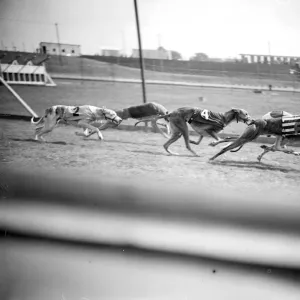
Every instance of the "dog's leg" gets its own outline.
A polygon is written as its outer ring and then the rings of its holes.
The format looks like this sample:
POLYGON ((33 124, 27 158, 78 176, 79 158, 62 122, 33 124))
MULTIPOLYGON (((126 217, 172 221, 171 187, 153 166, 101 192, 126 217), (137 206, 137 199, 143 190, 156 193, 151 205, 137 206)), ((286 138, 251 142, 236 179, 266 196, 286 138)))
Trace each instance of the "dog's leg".
POLYGON ((227 137, 223 139, 221 139, 215 131, 207 130, 205 131, 217 141, 214 141, 210 143, 209 142, 209 146, 213 146, 213 147, 221 143, 227 142, 233 140, 237 140, 237 137, 227 137))
POLYGON ((280 151, 281 151, 282 147, 281 145, 283 138, 281 136, 277 136, 276 139, 275 143, 271 146, 262 145, 261 148, 265 150, 257 157, 257 158, 260 163, 262 158, 262 157, 269 152, 280 151))
MULTIPOLYGON (((97 133, 99 139, 102 140, 104 139, 102 134, 100 130, 99 129, 84 121, 80 120, 77 124, 77 126, 85 129, 87 128, 91 131, 86 135, 84 136, 88 137, 96 133, 97 133)), ((76 135, 81 136, 82 134, 78 132, 75 132, 76 135)))
POLYGON ((236 140, 232 142, 228 145, 220 150, 217 154, 210 158, 210 160, 214 160, 214 159, 228 151, 232 150, 239 147, 242 148, 242 146, 248 142, 250 142, 246 139, 241 137, 236 140))
POLYGON ((199 145, 203 138, 203 134, 202 136, 201 134, 198 141, 189 140, 190 143, 192 144, 199 145))
POLYGON ((171 144, 172 144, 179 139, 182 135, 180 132, 176 132, 174 133, 173 133, 171 138, 163 145, 164 149, 170 154, 173 155, 177 155, 175 156, 179 155, 179 154, 168 149, 171 144))
POLYGON ((292 154, 296 156, 300 156, 300 152, 297 152, 293 150, 290 149, 284 150, 281 151, 287 154, 292 154))
POLYGON ((157 122, 157 126, 158 125, 166 128, 168 126, 166 124, 157 122))
POLYGON ((41 132, 36 133, 35 138, 36 141, 46 142, 46 141, 43 136, 44 135, 53 131, 54 128, 56 127, 57 123, 46 123, 44 127, 37 128, 38 132, 39 131, 41 132))
POLYGON ((172 135, 169 139, 163 146, 166 151, 167 152, 172 155, 180 155, 177 153, 173 152, 168 149, 170 146, 172 144, 179 139, 182 135, 181 130, 177 127, 176 122, 178 122, 178 121, 177 117, 174 117, 170 119, 170 124, 172 135))
POLYGON ((209 130, 207 130, 205 131, 217 141, 214 141, 210 143, 209 142, 209 146, 215 146, 221 142, 222 140, 217 134, 215 131, 209 130))
POLYGON ((171 133, 171 131, 169 123, 167 123, 166 126, 167 130, 167 134, 170 135, 171 133))
POLYGON ((210 143, 209 144, 209 145, 214 147, 215 146, 221 143, 224 143, 232 140, 236 140, 238 138, 236 137, 225 137, 227 138, 216 140, 218 141, 214 141, 210 143))
POLYGON ((113 128, 118 127, 118 125, 109 121, 108 121, 105 123, 99 127, 98 126, 99 130, 104 130, 108 128, 113 128))
POLYGON ((274 149, 274 145, 273 145, 269 147, 265 145, 262 145, 261 148, 265 150, 257 157, 257 158, 260 163, 262 158, 266 153, 267 153, 271 151, 275 151, 274 149))
POLYGON ((191 122, 190 125, 194 131, 198 133, 200 135, 198 141, 189 140, 190 143, 192 144, 199 145, 201 142, 204 136, 203 135, 203 130, 199 124, 201 125, 200 123, 196 122, 191 122))
POLYGON ((219 156, 230 150, 235 148, 239 146, 235 146, 235 144, 234 146, 235 142, 230 143, 228 146, 227 146, 222 149, 215 155, 208 160, 213 160, 219 156))
POLYGON ((181 122, 180 126, 182 130, 182 134, 185 141, 186 148, 195 156, 198 156, 196 152, 193 150, 192 149, 190 145, 189 138, 189 134, 188 127, 186 123, 186 122, 183 121, 183 123, 181 122))
MULTIPOLYGON (((83 133, 79 132, 75 132, 76 135, 79 136, 88 137, 93 134, 96 133, 96 130, 92 132, 91 129, 87 128, 83 128, 84 132, 83 133)), ((104 130, 108 128, 113 128, 119 126, 115 124, 108 121, 109 122, 107 122, 99 127, 98 128, 100 130, 104 130)), ((93 126, 93 127, 97 128, 98 127, 93 126)), ((93 125, 89 125, 91 126, 93 125)))
POLYGON ((289 150, 285 144, 287 142, 285 142, 283 137, 282 136, 278 136, 280 137, 277 137, 275 144, 274 151, 279 151, 283 152, 287 154, 292 154, 298 156, 299 154, 300 153, 290 149, 289 150))
POLYGON ((77 136, 88 137, 89 136, 91 132, 90 129, 86 128, 83 128, 83 133, 79 132, 75 132, 75 133, 77 136))
POLYGON ((288 141, 283 138, 282 139, 280 143, 280 149, 282 150, 279 150, 287 154, 292 154, 298 156, 300 155, 300 152, 297 152, 291 149, 288 149, 286 145, 286 144, 288 141))
MULTIPOLYGON (((169 134, 167 134, 164 132, 159 128, 157 123, 155 119, 152 119, 151 122, 152 129, 153 127, 156 131, 157 132, 161 133, 164 137, 169 138, 170 138, 170 132, 167 133, 169 134)), ((167 130, 169 131, 171 130, 167 130)))

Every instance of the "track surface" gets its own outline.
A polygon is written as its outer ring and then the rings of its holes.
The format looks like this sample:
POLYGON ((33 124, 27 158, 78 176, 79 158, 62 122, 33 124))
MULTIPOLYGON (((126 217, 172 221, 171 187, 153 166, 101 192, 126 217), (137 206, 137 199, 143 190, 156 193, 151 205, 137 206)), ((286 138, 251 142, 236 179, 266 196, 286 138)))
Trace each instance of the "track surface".
MULTIPOLYGON (((220 149, 220 145, 213 148, 209 146, 211 138, 204 138, 200 146, 191 145, 200 156, 195 158, 185 149, 182 138, 170 147, 181 156, 169 156, 164 150, 162 146, 166 140, 160 134, 111 130, 103 131, 105 141, 100 141, 95 137, 85 139, 75 135, 76 128, 64 126, 57 128, 47 137, 48 143, 38 143, 33 140, 33 128, 29 122, 0 119, 0 169, 4 167, 30 170, 31 173, 37 168, 44 172, 55 171, 65 174, 74 173, 84 181, 87 175, 101 178, 113 177, 116 181, 124 179, 134 187, 140 183, 160 181, 166 185, 172 183, 178 187, 191 186, 196 187, 200 197, 202 191, 218 193, 221 199, 232 190, 239 191, 241 202, 245 203, 244 195, 251 195, 250 191, 257 191, 261 196, 261 202, 268 203, 272 209, 272 195, 282 195, 282 205, 289 205, 289 197, 296 199, 300 192, 299 181, 300 172, 299 157, 278 153, 268 153, 260 164, 256 159, 261 150, 258 143, 250 143, 237 153, 227 153, 211 163, 208 159, 220 149)), ((124 295, 134 298, 145 298, 145 294, 153 299, 164 296, 174 299, 197 299, 203 297, 211 299, 239 299, 241 294, 244 299, 262 298, 271 299, 299 299, 298 277, 286 272, 284 280, 273 276, 260 268, 233 269, 222 265, 200 261, 190 263, 145 257, 110 251, 89 251, 85 249, 73 249, 62 246, 48 245, 6 239, 0 248, 1 256, 10 262, 8 272, 0 274, 0 280, 6 294, 2 299, 40 299, 42 294, 44 299, 95 299, 101 295, 116 299, 125 299, 124 295), (211 273, 214 268, 217 272, 211 273)), ((171 109, 189 105, 203 107, 216 111, 225 111, 233 107, 241 107, 247 109, 252 116, 258 117, 273 109, 282 109, 296 113, 300 103, 296 95, 286 93, 257 95, 247 91, 232 91, 156 86, 152 86, 148 88, 149 101, 157 101, 171 109), (207 102, 198 102, 199 95, 207 98, 207 102)), ((141 100, 140 86, 134 85, 60 81, 57 88, 15 87, 18 92, 40 115, 49 105, 60 104, 67 104, 71 105, 88 104, 118 108, 139 104, 141 100)), ((0 112, 22 114, 24 110, 0 86, 0 112)), ((225 131, 239 133, 244 129, 244 124, 234 124, 225 131)), ((0 171, 0 189, 6 178, 0 171)), ((164 203, 164 194, 160 199, 164 203)))
POLYGON ((79 129, 69 126, 64 126, 57 128, 47 137, 49 143, 38 143, 33 140, 33 129, 29 122, 0 120, 0 125, 4 130, 7 139, 1 140, 1 164, 8 166, 24 168, 38 168, 44 170, 60 170, 73 171, 83 176, 87 174, 95 174, 95 176, 118 176, 131 179, 132 185, 137 184, 140 180, 153 179, 164 182, 184 185, 201 183, 222 193, 228 189, 240 190, 243 194, 248 189, 254 189, 258 191, 273 190, 284 191, 287 195, 296 195, 300 193, 299 180, 300 172, 299 157, 280 153, 269 153, 263 159, 261 164, 257 162, 256 157, 261 151, 259 144, 253 143, 247 144, 243 149, 236 153, 227 153, 211 163, 208 159, 220 149, 220 145, 214 148, 209 146, 210 138, 205 138, 199 146, 191 145, 200 156, 195 158, 186 150, 182 139, 171 146, 172 150, 178 152, 181 156, 169 156, 164 150, 162 146, 166 140, 160 134, 140 132, 132 132, 116 130, 109 130, 103 131, 105 141, 99 141, 96 136, 88 138, 77 137, 74 133, 79 129))
MULTIPOLYGON (((217 89, 148 85, 147 88, 147 102, 155 101, 165 106, 170 111, 185 106, 194 106, 211 110, 217 112, 223 112, 227 111, 233 107, 245 108, 253 118, 258 118, 272 110, 285 110, 294 114, 300 113, 299 108, 299 94, 267 92, 263 94, 255 94, 251 91, 247 90, 239 90, 217 89), (204 97, 204 101, 199 101, 199 97, 204 97)), ((20 95, 34 110, 39 115, 43 115, 46 108, 56 104, 73 105, 84 105, 88 104, 98 106, 104 106, 114 109, 119 109, 133 105, 140 105, 142 102, 142 92, 140 84, 109 83, 85 81, 56 80, 57 87, 44 87, 14 86, 14 88, 20 95)), ((23 114, 29 114, 13 97, 3 86, 0 86, 0 113, 23 114)), ((241 133, 244 129, 243 125, 234 122, 224 129, 226 133, 241 133)), ((133 123, 126 120, 126 124, 133 123)))
MULTIPOLYGON (((214 148, 207 146, 211 139, 205 137, 200 146, 192 146, 201 157, 192 157, 183 145, 182 139, 171 146, 173 150, 180 153, 181 157, 173 157, 166 154, 162 146, 166 140, 159 134, 140 132, 128 132, 116 130, 104 131, 105 142, 101 142, 94 137, 87 139, 79 138, 73 133, 78 129, 71 127, 59 127, 47 137, 50 143, 44 144, 33 142, 33 129, 29 122, 2 120, 0 124, 8 138, 6 142, 2 140, 1 145, 1 163, 30 168, 34 166, 46 170, 57 170, 70 169, 84 175, 94 172, 100 176, 122 176, 132 179, 133 186, 139 180, 148 177, 177 184, 197 184, 199 181, 222 192, 227 188, 237 189, 244 192, 246 188, 259 190, 270 189, 284 191, 288 194, 293 193, 299 193, 300 158, 282 153, 269 153, 263 159, 262 163, 258 163, 256 158, 261 152, 259 145, 255 143, 247 144, 243 149, 236 153, 228 153, 222 156, 212 163, 207 160, 219 150, 221 145, 214 148)), ((185 106, 197 106, 215 111, 224 112, 233 107, 240 107, 246 109, 255 119, 272 110, 285 110, 296 114, 300 112, 298 94, 286 93, 267 93, 258 95, 250 91, 239 91, 219 89, 205 89, 181 87, 155 86, 147 86, 148 101, 156 101, 164 105, 170 110, 185 106), (204 102, 199 101, 200 96, 206 97, 204 102)), ((54 104, 76 105, 89 104, 117 109, 141 103, 142 93, 140 85, 135 84, 109 83, 59 80, 56 87, 39 87, 15 86, 16 90, 33 109, 41 116, 46 108, 54 104)), ((4 88, 0 86, 0 113, 28 114, 25 110, 4 88)), ((241 133, 246 125, 234 122, 223 130, 227 133, 241 133)), ((133 124, 132 120, 127 120, 123 124, 133 124)))

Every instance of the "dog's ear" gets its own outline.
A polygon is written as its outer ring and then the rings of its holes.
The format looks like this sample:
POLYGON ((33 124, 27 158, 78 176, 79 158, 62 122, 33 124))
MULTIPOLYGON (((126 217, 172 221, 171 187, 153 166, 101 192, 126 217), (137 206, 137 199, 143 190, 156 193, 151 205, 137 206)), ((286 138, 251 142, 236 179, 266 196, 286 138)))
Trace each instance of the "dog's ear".
POLYGON ((239 109, 235 108, 230 109, 234 112, 234 116, 238 124, 239 118, 239 109))
POLYGON ((64 107, 57 107, 56 110, 56 115, 59 115, 57 116, 62 117, 64 114, 64 110, 65 112, 64 107))
POLYGON ((45 111, 45 117, 46 117, 50 114, 52 113, 53 109, 51 106, 49 109, 48 107, 45 111))
POLYGON ((237 122, 238 124, 239 119, 239 115, 240 109, 234 108, 230 109, 235 113, 234 115, 237 122))

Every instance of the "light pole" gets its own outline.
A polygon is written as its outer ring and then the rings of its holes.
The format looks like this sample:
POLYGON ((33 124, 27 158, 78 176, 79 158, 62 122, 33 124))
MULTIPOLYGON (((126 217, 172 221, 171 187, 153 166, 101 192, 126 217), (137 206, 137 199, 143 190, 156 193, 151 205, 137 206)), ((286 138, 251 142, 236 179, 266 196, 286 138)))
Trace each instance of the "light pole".
POLYGON ((58 44, 59 55, 59 59, 60 65, 62 65, 61 54, 60 40, 59 38, 58 23, 55 23, 56 31, 57 40, 58 44))
POLYGON ((141 77, 142 81, 143 99, 143 103, 145 103, 147 102, 146 95, 146 90, 144 74, 144 63, 142 49, 142 45, 140 33, 139 19, 138 12, 137 0, 134 0, 135 13, 137 30, 138 39, 139 47, 139 57, 140 61, 141 77))

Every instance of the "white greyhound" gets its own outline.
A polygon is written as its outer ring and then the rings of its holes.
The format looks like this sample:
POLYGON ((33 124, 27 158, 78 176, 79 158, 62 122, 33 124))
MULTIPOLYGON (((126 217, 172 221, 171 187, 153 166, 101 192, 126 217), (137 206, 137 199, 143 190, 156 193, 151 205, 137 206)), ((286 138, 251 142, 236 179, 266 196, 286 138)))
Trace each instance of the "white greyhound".
MULTIPOLYGON (((96 127, 90 124, 96 121, 106 120, 115 124, 118 125, 122 122, 122 119, 117 115, 115 111, 102 107, 103 108, 88 105, 80 106, 73 106, 58 105, 45 109, 45 115, 36 122, 35 123, 32 117, 31 123, 36 126, 35 131, 35 140, 40 140, 44 141, 43 135, 52 131, 58 123, 63 123, 65 124, 83 128, 86 137, 88 137, 95 133, 97 133, 100 140, 102 140, 103 136, 100 130, 96 127)), ((78 135, 82 135, 80 134, 76 133, 78 135)))

